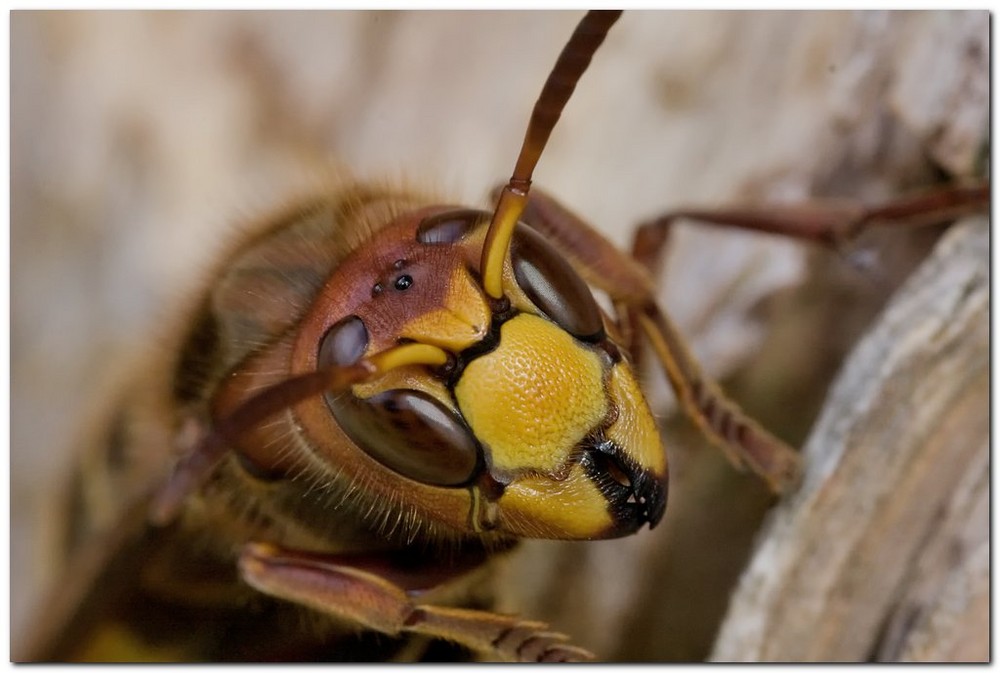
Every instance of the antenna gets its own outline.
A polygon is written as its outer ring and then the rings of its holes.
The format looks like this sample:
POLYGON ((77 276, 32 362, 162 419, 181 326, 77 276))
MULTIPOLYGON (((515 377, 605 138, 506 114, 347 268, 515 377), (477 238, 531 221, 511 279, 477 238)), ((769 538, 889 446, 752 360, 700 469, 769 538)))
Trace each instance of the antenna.
POLYGON ((503 189, 484 242, 481 261, 481 270, 484 288, 489 296, 498 299, 502 297, 502 282, 503 264, 508 252, 515 226, 526 205, 533 171, 551 134, 579 80, 588 67, 594 54, 622 12, 616 11, 589 11, 580 22, 556 62, 534 107, 511 179, 503 189))

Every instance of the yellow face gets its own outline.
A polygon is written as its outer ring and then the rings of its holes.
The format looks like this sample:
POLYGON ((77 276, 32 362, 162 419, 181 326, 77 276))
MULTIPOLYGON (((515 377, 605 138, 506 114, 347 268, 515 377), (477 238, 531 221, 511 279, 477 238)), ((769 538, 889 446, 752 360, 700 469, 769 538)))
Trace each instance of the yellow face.
POLYGON ((645 520, 655 523, 657 511, 644 511, 637 499, 663 499, 658 493, 667 465, 653 420, 626 364, 614 361, 601 349, 579 342, 548 319, 529 313, 522 313, 502 324, 497 349, 469 363, 454 390, 459 408, 483 448, 486 467, 493 478, 506 485, 498 501, 499 526, 532 537, 589 538, 632 531, 645 520), (647 473, 648 493, 635 492, 640 473, 647 473), (635 508, 628 505, 629 499, 636 499, 635 508))
POLYGON ((426 216, 390 232, 381 268, 366 259, 373 291, 360 302, 331 311, 314 365, 347 364, 403 342, 428 343, 448 353, 448 363, 435 371, 407 365, 354 388, 352 395, 328 395, 325 404, 348 439, 384 472, 376 483, 389 494, 400 492, 430 520, 471 533, 493 532, 521 537, 591 539, 622 536, 660 520, 666 503, 667 464, 657 428, 627 360, 605 332, 604 319, 586 285, 567 262, 537 233, 519 224, 503 274, 503 298, 492 301, 482 289, 474 265, 489 215, 457 210, 467 226, 448 228, 447 214, 426 216))

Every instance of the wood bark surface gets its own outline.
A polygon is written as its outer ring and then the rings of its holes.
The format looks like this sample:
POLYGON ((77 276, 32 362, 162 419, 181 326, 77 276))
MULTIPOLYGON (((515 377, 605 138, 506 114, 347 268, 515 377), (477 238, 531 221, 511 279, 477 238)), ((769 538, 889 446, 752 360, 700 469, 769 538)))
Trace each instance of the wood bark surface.
POLYGON ((845 363, 804 450, 806 472, 801 488, 772 512, 747 571, 742 575, 711 657, 719 661, 987 661, 989 657, 989 224, 977 217, 954 226, 897 294, 845 363))

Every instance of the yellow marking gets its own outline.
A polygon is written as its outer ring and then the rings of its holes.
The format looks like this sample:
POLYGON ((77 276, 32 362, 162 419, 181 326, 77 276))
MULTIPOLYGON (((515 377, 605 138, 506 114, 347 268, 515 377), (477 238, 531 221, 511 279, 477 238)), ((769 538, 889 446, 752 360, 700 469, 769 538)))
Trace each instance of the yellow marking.
POLYGON ((369 360, 380 373, 399 367, 411 365, 442 365, 446 363, 448 356, 442 349, 428 344, 418 343, 412 343, 388 349, 370 357, 369 360))
POLYGON ((613 528, 613 522, 607 508, 608 502, 593 483, 585 474, 581 466, 576 463, 565 480, 554 481, 538 475, 525 475, 509 484, 498 502, 500 509, 503 529, 526 537, 556 539, 597 539, 605 537, 613 528))
POLYGON ((499 298, 503 296, 502 280, 504 263, 517 222, 527 203, 527 193, 513 190, 509 184, 503 190, 488 231, 482 253, 481 264, 483 287, 492 298, 499 298))
POLYGON ((474 487, 470 489, 472 501, 470 511, 470 521, 472 530, 477 533, 481 533, 482 529, 480 521, 482 503, 483 497, 478 487, 474 487))
POLYGON ((488 331, 491 318, 489 307, 468 271, 462 267, 457 267, 451 277, 442 308, 422 314, 405 324, 401 331, 401 336, 423 343, 430 344, 454 352, 458 352, 482 340, 488 331))
POLYGON ((74 654, 73 661, 84 663, 157 663, 178 662, 184 660, 185 652, 182 647, 158 646, 152 645, 142 640, 126 627, 115 623, 108 623, 101 626, 80 650, 74 654))
POLYGON ((613 367, 608 385, 609 395, 618 410, 618 416, 614 423, 605 431, 605 436, 616 443, 623 451, 634 458, 639 465, 650 470, 659 477, 665 476, 667 464, 666 456, 656 424, 638 384, 627 365, 620 363, 613 367))
POLYGON ((492 466, 501 472, 511 473, 527 469, 553 474, 563 467, 575 447, 605 416, 608 404, 603 384, 603 367, 597 354, 581 345, 565 332, 547 320, 530 314, 522 314, 505 323, 501 329, 500 345, 497 349, 470 362, 455 388, 456 399, 463 414, 490 457, 492 466))
POLYGON ((372 380, 354 385, 353 394, 363 400, 385 391, 396 389, 409 389, 419 391, 432 396, 447 407, 457 411, 449 389, 438 378, 428 375, 426 371, 420 367, 404 367, 390 370, 372 380))

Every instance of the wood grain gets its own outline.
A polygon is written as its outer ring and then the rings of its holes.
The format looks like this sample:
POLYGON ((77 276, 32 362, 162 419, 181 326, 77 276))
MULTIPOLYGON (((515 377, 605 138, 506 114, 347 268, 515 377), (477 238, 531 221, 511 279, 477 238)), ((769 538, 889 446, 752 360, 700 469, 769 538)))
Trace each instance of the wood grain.
POLYGON ((974 218, 952 228, 921 267, 902 288, 848 360, 805 447, 807 471, 800 490, 777 508, 760 536, 758 548, 735 593, 711 657, 717 661, 861 661, 865 660, 986 661, 989 656, 989 471, 989 297, 988 222, 974 218))

